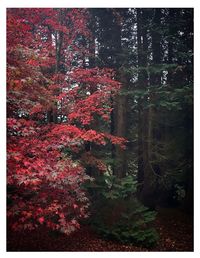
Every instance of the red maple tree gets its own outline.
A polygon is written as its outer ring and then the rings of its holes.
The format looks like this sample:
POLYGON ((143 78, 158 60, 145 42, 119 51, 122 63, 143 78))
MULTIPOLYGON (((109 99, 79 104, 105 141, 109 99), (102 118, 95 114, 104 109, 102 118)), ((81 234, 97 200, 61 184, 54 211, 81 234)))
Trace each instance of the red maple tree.
MULTIPOLYGON (((13 218, 12 228, 18 230, 23 228, 34 229, 40 224, 44 224, 52 229, 56 229, 68 234, 79 227, 79 219, 88 216, 89 201, 86 192, 80 187, 84 182, 93 179, 86 174, 83 164, 79 159, 74 160, 71 156, 63 151, 67 148, 73 153, 78 153, 84 150, 85 142, 92 142, 102 146, 110 142, 124 147, 125 139, 94 130, 90 126, 99 115, 105 123, 109 122, 111 109, 110 104, 110 98, 117 93, 120 87, 120 83, 114 80, 114 71, 110 69, 88 68, 84 66, 84 59, 90 55, 89 47, 85 42, 92 36, 87 26, 89 14, 86 9, 8 9, 7 14, 7 119, 7 160, 8 169, 7 176, 9 205, 7 214, 9 218, 13 218)), ((104 171, 106 167, 102 161, 94 157, 92 153, 88 152, 83 155, 85 162, 94 165, 100 170, 104 171)))

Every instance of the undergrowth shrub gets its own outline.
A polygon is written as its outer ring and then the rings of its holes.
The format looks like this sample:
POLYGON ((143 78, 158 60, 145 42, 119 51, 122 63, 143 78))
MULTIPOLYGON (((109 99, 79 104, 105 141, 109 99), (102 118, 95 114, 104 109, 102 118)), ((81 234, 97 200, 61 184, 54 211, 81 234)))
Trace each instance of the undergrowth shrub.
POLYGON ((137 182, 132 176, 128 176, 122 179, 118 179, 114 176, 111 176, 104 174, 91 183, 86 185, 86 186, 92 194, 93 202, 90 219, 88 221, 95 231, 102 235, 103 237, 116 240, 122 243, 130 243, 148 247, 154 246, 158 239, 158 235, 153 226, 153 222, 156 216, 156 211, 151 211, 140 202, 136 197, 137 182))

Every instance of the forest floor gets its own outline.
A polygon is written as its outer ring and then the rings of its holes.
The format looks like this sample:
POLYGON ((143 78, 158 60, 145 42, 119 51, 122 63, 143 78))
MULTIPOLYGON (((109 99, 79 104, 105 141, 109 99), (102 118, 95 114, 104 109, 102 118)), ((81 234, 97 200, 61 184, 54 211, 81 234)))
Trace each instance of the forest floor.
POLYGON ((155 222, 155 226, 160 236, 160 239, 156 247, 149 249, 137 246, 120 244, 114 241, 109 241, 102 238, 92 231, 88 226, 84 226, 79 230, 67 237, 62 234, 57 234, 50 232, 48 228, 41 227, 34 231, 30 232, 26 231, 19 233, 8 231, 7 238, 7 251, 75 251, 79 252, 88 251, 127 251, 125 252, 135 251, 193 251, 193 228, 192 217, 176 209, 168 209, 159 209, 156 221, 155 222))

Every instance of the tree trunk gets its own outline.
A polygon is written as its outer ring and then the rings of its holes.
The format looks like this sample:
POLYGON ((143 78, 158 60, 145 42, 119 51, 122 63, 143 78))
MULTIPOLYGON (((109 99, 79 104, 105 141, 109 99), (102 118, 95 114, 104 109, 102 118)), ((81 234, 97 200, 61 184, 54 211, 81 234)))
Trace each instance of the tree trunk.
MULTIPOLYGON (((114 118, 113 116, 114 124, 114 135, 126 138, 127 134, 127 97, 124 95, 119 93, 116 99, 116 101, 114 105, 114 118)), ((114 173, 117 177, 121 178, 126 176, 127 168, 127 163, 126 150, 121 149, 119 146, 115 146, 115 154, 116 164, 114 169, 114 173)), ((127 87, 128 83, 123 71, 122 70, 118 70, 118 79, 122 84, 122 90, 127 87)))
MULTIPOLYGON (((116 79, 122 83, 122 92, 127 86, 128 82, 126 77, 124 76, 123 69, 121 69, 121 62, 119 57, 122 52, 121 39, 121 25, 118 21, 116 17, 116 12, 120 12, 119 10, 107 9, 102 8, 95 14, 98 15, 98 33, 99 51, 98 55, 100 62, 102 66, 114 69, 116 72, 116 79)), ((114 101, 111 97, 111 102, 110 104, 113 109, 111 113, 111 122, 110 127, 111 133, 117 136, 126 137, 126 120, 127 112, 126 108, 127 104, 126 97, 120 94, 118 94, 114 101)), ((113 165, 113 174, 120 178, 126 176, 126 151, 121 149, 117 146, 113 145, 111 150, 115 165, 113 165)))
MULTIPOLYGON (((147 99, 143 96, 138 99, 138 176, 137 174, 138 181, 138 195, 141 200, 142 198, 143 192, 146 191, 147 184, 145 184, 145 178, 147 178, 148 172, 147 173, 148 165, 148 112, 144 109, 144 105, 147 99)), ((142 90, 147 90, 148 84, 148 76, 146 68, 147 66, 147 52, 148 48, 147 41, 147 30, 144 25, 146 18, 144 10, 137 8, 137 32, 138 54, 138 66, 139 70, 138 77, 138 88, 142 90)))

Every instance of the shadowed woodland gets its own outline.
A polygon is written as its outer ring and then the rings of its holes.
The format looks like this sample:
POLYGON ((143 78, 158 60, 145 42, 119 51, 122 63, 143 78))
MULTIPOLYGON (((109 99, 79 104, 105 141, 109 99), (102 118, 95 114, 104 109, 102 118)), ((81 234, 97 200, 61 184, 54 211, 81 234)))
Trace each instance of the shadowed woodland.
POLYGON ((7 251, 193 251, 193 84, 193 8, 97 8, 89 9, 45 8, 8 8, 7 13, 7 208, 7 251))

